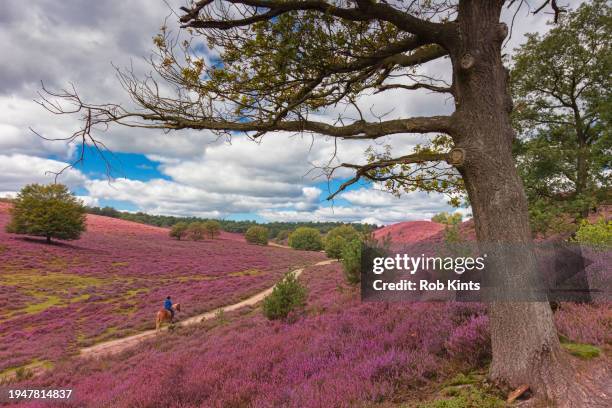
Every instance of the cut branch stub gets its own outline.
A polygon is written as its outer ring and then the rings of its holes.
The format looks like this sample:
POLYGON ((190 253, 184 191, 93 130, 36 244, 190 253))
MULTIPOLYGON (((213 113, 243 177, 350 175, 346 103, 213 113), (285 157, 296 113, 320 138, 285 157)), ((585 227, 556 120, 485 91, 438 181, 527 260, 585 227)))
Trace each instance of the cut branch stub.
POLYGON ((446 161, 450 164, 457 167, 463 165, 466 155, 465 149, 461 148, 454 148, 447 154, 447 158, 446 161))
POLYGON ((460 61, 460 65, 463 70, 468 70, 473 67, 475 62, 475 58, 469 53, 465 53, 462 57, 460 61))
POLYGON ((500 23, 498 26, 497 35, 498 33, 498 38, 501 42, 503 40, 507 37, 508 33, 508 28, 507 24, 503 23, 500 23))

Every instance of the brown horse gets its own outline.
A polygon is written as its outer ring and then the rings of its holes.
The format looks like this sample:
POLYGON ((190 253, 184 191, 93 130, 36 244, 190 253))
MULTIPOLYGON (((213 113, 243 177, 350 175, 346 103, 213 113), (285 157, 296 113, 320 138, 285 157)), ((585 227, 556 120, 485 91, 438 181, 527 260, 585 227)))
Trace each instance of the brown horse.
MULTIPOLYGON (((165 322, 171 323, 171 314, 169 310, 163 309, 161 309, 157 312, 156 317, 156 329, 158 332, 161 328, 161 325, 165 322)), ((173 310, 176 312, 180 312, 181 308, 180 304, 178 303, 172 305, 173 310)))

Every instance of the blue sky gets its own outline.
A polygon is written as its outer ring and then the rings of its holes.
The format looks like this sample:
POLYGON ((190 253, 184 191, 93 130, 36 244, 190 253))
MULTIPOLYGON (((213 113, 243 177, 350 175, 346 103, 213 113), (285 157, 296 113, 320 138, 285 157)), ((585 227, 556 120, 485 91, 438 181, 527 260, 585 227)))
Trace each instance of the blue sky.
MULTIPOLYGON (((437 212, 453 210, 442 195, 411 193, 398 198, 380 190, 379 186, 362 183, 352 186, 332 203, 327 201, 328 183, 313 168, 324 165, 334 155, 333 141, 315 135, 315 139, 286 134, 268 134, 260 145, 236 135, 231 141, 219 140, 207 131, 186 131, 167 133, 111 126, 107 131, 96 130, 96 134, 113 152, 113 180, 107 180, 104 162, 88 151, 84 163, 63 173, 59 181, 68 184, 87 204, 114 207, 123 210, 173 215, 194 215, 208 217, 270 221, 328 220, 385 224, 403 221, 428 219, 437 212)), ((130 101, 119 85, 112 64, 120 67, 133 66, 138 74, 150 69, 143 61, 151 52, 154 37, 165 20, 170 30, 178 31, 177 23, 169 8, 184 5, 181 0, 160 1, 154 0, 106 0, 98 2, 37 0, 28 2, 28 19, 23 19, 23 6, 21 0, 5 0, 0 18, 0 45, 6 58, 0 59, 0 195, 12 195, 27 183, 48 183, 54 178, 47 172, 59 170, 75 160, 78 147, 61 141, 45 141, 32 134, 30 127, 48 138, 64 138, 79 128, 79 118, 51 115, 34 102, 43 80, 47 88, 58 90, 73 84, 83 98, 93 103, 115 102, 129 105, 130 101)), ((453 102, 444 96, 419 91, 415 93, 390 92, 363 96, 357 102, 369 120, 376 120, 375 114, 391 112, 385 119, 447 114, 453 111, 453 102)), ((524 40, 524 32, 545 31, 549 15, 530 16, 524 9, 514 25, 514 32, 505 52, 509 53, 524 40)), ((363 163, 365 150, 371 145, 369 141, 339 141, 336 162, 363 163)), ((423 142, 423 136, 402 134, 382 139, 376 149, 390 143, 396 155, 409 154, 415 144, 423 142)), ((449 73, 449 61, 441 60, 425 66, 423 73, 443 77, 449 73)), ((319 113, 320 120, 332 121, 344 108, 319 113)), ((331 181, 332 191, 352 173, 344 171, 331 181)), ((216 57, 200 45, 198 49, 211 61, 216 57)), ((513 12, 507 11, 502 18, 509 23, 513 12)))

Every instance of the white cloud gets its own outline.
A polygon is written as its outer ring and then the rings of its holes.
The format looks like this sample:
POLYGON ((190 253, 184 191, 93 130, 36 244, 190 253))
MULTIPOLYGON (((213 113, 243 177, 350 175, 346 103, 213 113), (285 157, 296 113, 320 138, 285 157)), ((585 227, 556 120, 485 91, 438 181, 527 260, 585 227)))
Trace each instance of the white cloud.
MULTIPOLYGON (((0 155, 0 191, 19 191, 24 185, 32 183, 39 183, 46 184, 54 181, 54 174, 49 172, 58 172, 67 166, 65 162, 20 154, 14 154, 10 155, 0 155)), ((64 171, 58 178, 58 182, 65 184, 72 188, 79 187, 85 182, 86 178, 80 171, 71 168, 64 171)))
POLYGON ((154 179, 146 181, 142 181, 120 178, 110 182, 106 180, 89 180, 85 184, 90 197, 99 200, 115 200, 133 203, 142 210, 155 214, 180 215, 196 215, 204 217, 225 217, 233 213, 252 213, 272 208, 285 208, 293 206, 304 209, 313 208, 318 201, 318 188, 303 188, 301 193, 293 197, 280 196, 264 197, 258 197, 241 194, 231 194, 211 192, 206 190, 162 179, 154 179))
POLYGON ((414 192, 406 194, 399 198, 387 192, 379 190, 375 186, 371 188, 362 188, 341 194, 340 198, 345 199, 351 205, 339 205, 331 207, 320 207, 313 211, 285 210, 265 210, 258 213, 269 221, 297 221, 301 220, 320 221, 325 221, 366 222, 374 224, 388 224, 402 221, 415 220, 427 220, 437 213, 443 211, 454 211, 446 202, 444 197, 438 194, 429 194, 422 192, 414 192))
MULTIPOLYGON (((368 187, 347 192, 340 196, 350 204, 332 207, 319 207, 318 201, 323 192, 313 185, 324 179, 312 179, 321 172, 309 172, 313 167, 325 165, 335 152, 334 142, 319 136, 312 146, 310 137, 295 137, 283 132, 267 135, 260 145, 237 136, 230 145, 217 140, 209 131, 164 132, 131 128, 111 127, 106 133, 96 133, 112 151, 140 153, 160 163, 159 170, 172 180, 157 179, 146 182, 119 178, 110 184, 105 180, 88 180, 77 170, 69 170, 60 180, 72 186, 85 185, 89 192, 88 203, 109 199, 130 202, 142 210, 156 213, 220 217, 239 212, 257 213, 270 220, 291 219, 366 221, 384 223, 413 219, 427 219, 436 212, 448 209, 442 196, 419 193, 408 194, 399 199, 368 187)), ((44 173, 64 167, 74 153, 74 145, 43 140, 30 131, 29 126, 49 138, 65 138, 79 127, 78 117, 53 116, 34 102, 42 79, 50 89, 66 88, 72 81, 85 99, 94 103, 112 102, 129 103, 125 93, 118 85, 111 62, 121 67, 133 64, 137 72, 143 72, 145 65, 142 57, 149 56, 153 37, 170 11, 163 0, 112 0, 84 3, 74 0, 37 0, 28 2, 27 18, 23 18, 22 0, 5 0, 0 18, 0 43, 5 57, 0 62, 0 191, 13 192, 30 182, 49 182, 53 177, 44 173)), ((387 93, 363 96, 357 103, 369 121, 386 112, 390 118, 450 113, 454 107, 452 101, 441 95, 425 91, 411 92, 394 91, 387 93)), ((525 32, 544 31, 550 14, 529 15, 524 8, 517 17, 512 38, 504 51, 510 54, 523 40, 525 32)), ((338 141, 338 150, 333 165, 341 162, 364 163, 364 150, 371 144, 365 141, 338 141)), ((395 154, 405 154, 424 137, 416 135, 395 135, 378 141, 381 145, 392 141, 395 154)), ((425 73, 448 79, 449 69, 448 59, 427 65, 425 73)), ((357 113, 339 106, 311 116, 329 122, 341 112, 356 117, 357 113)), ((176 18, 172 14, 167 21, 170 30, 177 30, 176 18)), ((504 10, 503 20, 510 24, 513 10, 504 10)), ((170 0, 173 9, 185 4, 183 0, 170 0)), ((351 174, 347 169, 337 172, 335 177, 345 177, 351 174)))

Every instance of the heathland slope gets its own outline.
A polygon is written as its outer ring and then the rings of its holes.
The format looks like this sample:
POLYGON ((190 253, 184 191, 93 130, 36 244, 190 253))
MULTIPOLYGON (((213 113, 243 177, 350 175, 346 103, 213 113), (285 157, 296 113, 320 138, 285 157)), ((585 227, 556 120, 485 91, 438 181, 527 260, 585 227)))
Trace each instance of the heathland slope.
POLYGON ((46 364, 77 352, 79 348, 112 338, 122 337, 154 326, 154 315, 167 295, 184 304, 183 316, 193 316, 228 304, 232 304, 270 287, 287 271, 325 259, 323 254, 249 245, 236 234, 223 233, 219 239, 198 242, 170 240, 166 229, 106 217, 87 215, 88 230, 81 239, 68 243, 46 244, 41 240, 5 233, 4 228, 9 219, 8 204, 0 202, 0 371, 27 365, 46 364))

